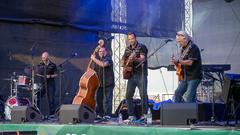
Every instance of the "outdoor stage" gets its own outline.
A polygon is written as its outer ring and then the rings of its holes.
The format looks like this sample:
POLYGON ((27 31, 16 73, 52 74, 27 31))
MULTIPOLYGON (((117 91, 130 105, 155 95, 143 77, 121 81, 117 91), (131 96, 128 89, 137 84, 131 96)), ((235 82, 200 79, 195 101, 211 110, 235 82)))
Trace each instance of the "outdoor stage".
MULTIPOLYGON (((124 123, 122 124, 118 124, 118 118, 113 117, 108 121, 98 120, 94 120, 92 124, 81 123, 71 124, 59 124, 62 123, 68 123, 78 117, 74 116, 74 110, 70 111, 62 109, 59 114, 54 117, 47 119, 38 119, 38 113, 31 109, 34 112, 23 113, 22 109, 20 112, 15 108, 16 110, 12 112, 12 121, 6 120, 2 120, 0 123, 0 135, 119 135, 134 134, 139 135, 143 134, 154 135, 204 135, 202 134, 211 135, 240 135, 240 120, 236 121, 230 117, 228 124, 226 119, 222 119, 223 114, 224 110, 224 104, 217 104, 215 103, 214 107, 215 113, 214 117, 216 122, 211 122, 211 104, 209 103, 195 104, 197 103, 163 103, 161 107, 161 116, 159 111, 152 111, 153 125, 147 125, 142 122, 137 122, 128 124, 124 123), (28 122, 20 122, 26 120, 26 118, 28 122), (34 114, 35 117, 30 117, 34 114), (13 124, 15 123, 22 123, 20 124, 13 124)), ((89 118, 85 118, 80 115, 79 118, 85 122, 91 119, 89 118)), ((123 114, 125 114, 124 111, 119 111, 123 114)), ((240 114, 235 114, 238 116, 240 114)))
POLYGON ((158 124, 149 126, 145 125, 118 125, 117 122, 113 122, 93 124, 58 124, 57 122, 53 123, 47 123, 41 122, 43 123, 30 123, 18 124, 2 123, 0 126, 0 133, 4 133, 4 135, 20 134, 21 135, 37 135, 35 134, 42 135, 125 135, 129 134, 140 135, 146 134, 151 135, 204 135, 240 135, 240 127, 215 126, 191 125, 192 126, 187 125, 183 126, 163 126, 158 124))

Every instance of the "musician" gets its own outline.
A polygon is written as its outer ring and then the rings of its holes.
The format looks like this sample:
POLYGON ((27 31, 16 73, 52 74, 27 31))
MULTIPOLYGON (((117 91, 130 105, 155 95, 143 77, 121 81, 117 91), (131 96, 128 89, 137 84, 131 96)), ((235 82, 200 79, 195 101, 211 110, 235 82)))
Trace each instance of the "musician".
POLYGON ((178 31, 176 37, 176 41, 179 45, 181 48, 181 53, 180 58, 175 58, 177 57, 173 56, 171 61, 176 65, 180 64, 182 66, 179 66, 181 71, 183 71, 182 74, 182 79, 178 80, 180 81, 178 86, 175 92, 175 102, 195 102, 196 100, 196 94, 197 88, 201 80, 202 76, 201 67, 202 67, 201 58, 200 52, 198 46, 194 43, 189 35, 184 31, 178 31))
POLYGON ((147 86, 147 77, 148 73, 147 68, 147 61, 145 60, 147 56, 148 50, 146 46, 138 42, 136 38, 136 34, 130 31, 127 35, 127 39, 130 45, 126 47, 124 54, 121 60, 121 67, 122 65, 124 69, 127 61, 132 64, 128 64, 132 67, 131 75, 127 83, 126 98, 128 110, 128 114, 129 116, 128 120, 132 121, 136 120, 136 118, 134 114, 133 99, 136 87, 138 87, 140 95, 141 101, 142 111, 142 115, 147 114, 148 103, 147 86), (140 66, 138 64, 142 62, 143 62, 140 66))
POLYGON ((114 81, 113 62, 111 56, 109 55, 107 50, 104 46, 104 40, 100 40, 100 41, 102 44, 103 45, 99 44, 99 46, 98 55, 95 54, 91 55, 91 59, 93 60, 94 64, 94 69, 97 73, 100 82, 100 86, 98 90, 97 91, 97 108, 96 110, 98 115, 102 117, 106 120, 108 120, 111 118, 112 110, 112 109, 113 89, 115 85, 114 81))
POLYGON ((56 89, 55 82, 54 78, 57 77, 57 69, 56 64, 50 61, 49 57, 50 57, 48 52, 43 52, 41 57, 41 61, 39 65, 38 64, 39 70, 39 76, 41 76, 41 78, 40 80, 42 85, 42 89, 40 93, 38 93, 38 101, 37 103, 39 108, 40 104, 41 100, 40 99, 40 94, 41 96, 41 97, 46 96, 47 96, 48 102, 49 111, 49 115, 54 115, 55 109, 55 91, 56 89))

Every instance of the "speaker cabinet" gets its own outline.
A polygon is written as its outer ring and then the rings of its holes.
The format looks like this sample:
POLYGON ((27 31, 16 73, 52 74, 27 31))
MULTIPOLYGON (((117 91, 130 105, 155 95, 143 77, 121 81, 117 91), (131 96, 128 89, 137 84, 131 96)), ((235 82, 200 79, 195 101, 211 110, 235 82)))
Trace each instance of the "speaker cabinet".
POLYGON ((161 107, 160 116, 160 121, 161 125, 189 125, 189 124, 197 122, 197 104, 195 103, 162 103, 161 107))
POLYGON ((63 105, 60 107, 59 114, 59 122, 62 124, 66 124, 83 123, 93 123, 95 119, 96 115, 95 111, 91 109, 91 108, 86 105, 82 104, 78 105, 74 104, 71 104, 67 105, 63 105))
POLYGON ((42 116, 40 112, 36 109, 34 107, 26 106, 15 106, 12 108, 11 115, 11 122, 14 123, 32 122, 38 122, 42 120, 42 116))

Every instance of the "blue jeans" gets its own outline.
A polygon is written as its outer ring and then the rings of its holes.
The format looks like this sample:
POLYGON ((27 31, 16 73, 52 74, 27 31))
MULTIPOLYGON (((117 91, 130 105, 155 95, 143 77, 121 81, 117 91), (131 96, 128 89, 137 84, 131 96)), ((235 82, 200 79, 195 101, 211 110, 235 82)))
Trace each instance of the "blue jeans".
POLYGON ((133 102, 133 98, 135 91, 136 87, 138 87, 141 99, 141 104, 142 114, 147 114, 148 104, 147 86, 147 76, 143 76, 140 74, 135 74, 128 80, 127 85, 126 98, 128 110, 128 115, 130 116, 134 116, 134 109, 133 102))
POLYGON ((186 103, 196 102, 196 94, 197 88, 201 80, 200 79, 196 79, 194 80, 184 81, 180 81, 180 82, 177 89, 176 88, 175 95, 175 102, 179 103, 180 102, 188 102, 186 103), (184 94, 184 99, 183 97, 184 94))
POLYGON ((112 86, 109 86, 104 89, 102 88, 104 87, 99 87, 99 89, 97 91, 97 106, 96 111, 98 115, 102 116, 107 115, 111 115, 112 113, 112 107, 113 93, 114 85, 110 85, 112 86))

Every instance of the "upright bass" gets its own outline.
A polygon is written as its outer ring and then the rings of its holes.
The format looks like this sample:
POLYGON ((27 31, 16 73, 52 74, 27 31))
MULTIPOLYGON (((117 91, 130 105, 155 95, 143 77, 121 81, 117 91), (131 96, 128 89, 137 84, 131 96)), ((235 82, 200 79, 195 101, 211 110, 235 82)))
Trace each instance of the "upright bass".
MULTIPOLYGON (((96 107, 96 102, 95 95, 100 84, 99 81, 98 77, 96 72, 91 68, 92 61, 91 59, 88 65, 87 70, 81 77, 79 83, 79 87, 77 95, 76 94, 73 100, 72 104, 82 104, 86 105, 91 108, 91 109, 95 111, 96 107)), ((94 52, 95 54, 96 52, 96 50, 100 47, 97 47, 94 52)))

